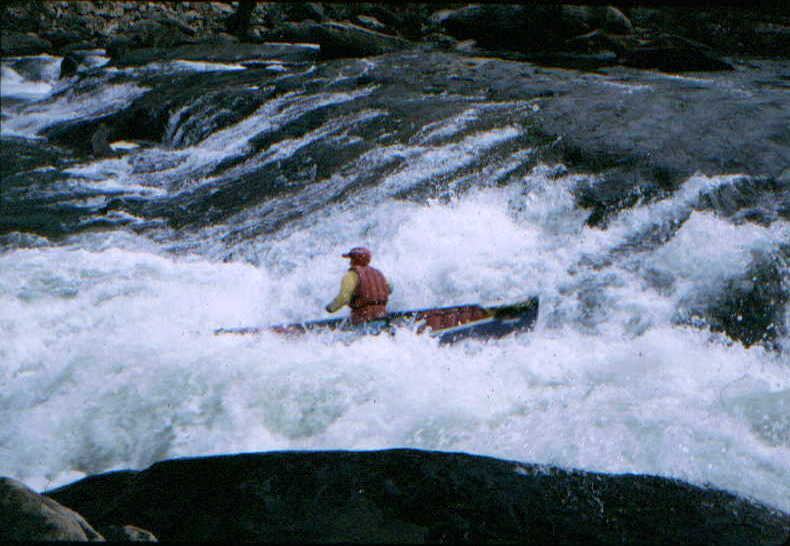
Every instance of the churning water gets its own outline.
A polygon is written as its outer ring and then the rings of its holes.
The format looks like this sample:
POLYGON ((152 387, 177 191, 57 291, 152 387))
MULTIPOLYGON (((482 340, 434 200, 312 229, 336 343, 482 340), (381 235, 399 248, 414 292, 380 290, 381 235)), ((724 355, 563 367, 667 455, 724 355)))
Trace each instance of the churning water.
MULTIPOLYGON (((378 146, 348 172, 334 175, 321 191, 341 193, 358 172, 398 157, 404 166, 374 186, 327 203, 267 234, 246 234, 269 209, 266 200, 240 209, 231 217, 182 231, 124 212, 102 210, 105 229, 76 229, 56 239, 13 231, 3 237, 0 258, 0 472, 42 489, 62 485, 88 474, 123 468, 142 468, 164 458, 246 451, 409 447, 466 452, 598 471, 658 474, 727 489, 790 512, 790 343, 783 332, 772 351, 757 343, 748 347, 684 318, 731 279, 747 276, 756 256, 771 255, 790 239, 787 222, 736 223, 694 206, 703 195, 734 182, 733 176, 692 176, 669 198, 622 211, 604 229, 589 227, 571 192, 580 177, 541 163, 507 184, 483 186, 443 198, 421 201, 397 199, 395 190, 468 164, 517 131, 507 122, 478 131, 473 124, 491 106, 469 103, 460 114, 418 130, 410 143, 378 146), (488 342, 470 340, 448 346, 410 332, 352 340, 326 334, 289 339, 266 333, 255 336, 213 336, 212 329, 327 317, 322 307, 335 295, 346 264, 339 254, 358 244, 368 246, 394 285, 392 310, 465 303, 505 303, 539 294, 542 308, 535 330, 488 342)), ((212 166, 246 146, 252 135, 327 104, 354 101, 369 90, 343 94, 327 92, 273 98, 243 120, 186 146, 148 146, 120 157, 81 160, 61 170, 66 177, 48 190, 89 209, 120 194, 150 201, 213 184, 212 166)), ((27 79, 4 66, 3 95, 8 81, 24 101, 6 110, 2 136, 34 136, 41 126, 123 107, 146 90, 134 83, 105 85, 84 94, 54 94, 63 82, 27 79)), ((349 126, 375 122, 383 113, 364 110, 265 150, 255 163, 290 157, 315 140, 345 138, 349 126)), ((526 148, 487 168, 505 170, 526 148)))

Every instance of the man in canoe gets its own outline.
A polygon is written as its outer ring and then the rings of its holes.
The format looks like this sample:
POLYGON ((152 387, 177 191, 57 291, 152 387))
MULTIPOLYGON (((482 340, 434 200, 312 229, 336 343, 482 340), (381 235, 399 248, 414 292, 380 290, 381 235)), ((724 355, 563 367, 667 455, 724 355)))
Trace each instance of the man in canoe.
POLYGON ((333 314, 347 304, 351 309, 351 324, 359 324, 387 315, 386 306, 392 287, 382 273, 377 269, 369 266, 372 256, 370 251, 363 247, 355 247, 341 257, 350 258, 350 268, 342 279, 339 294, 326 306, 325 310, 333 314))

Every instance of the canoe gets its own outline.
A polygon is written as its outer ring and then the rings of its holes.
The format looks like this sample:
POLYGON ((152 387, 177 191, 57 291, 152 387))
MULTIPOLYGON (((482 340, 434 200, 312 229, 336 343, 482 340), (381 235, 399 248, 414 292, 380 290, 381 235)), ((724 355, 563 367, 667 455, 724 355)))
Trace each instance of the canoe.
POLYGON ((363 334, 376 334, 386 331, 392 333, 398 328, 410 328, 420 334, 424 333, 437 338, 441 344, 450 343, 468 338, 483 339, 499 338, 514 332, 532 329, 538 317, 539 299, 536 295, 526 300, 515 303, 491 306, 472 304, 392 312, 381 318, 359 325, 352 325, 349 317, 316 320, 260 327, 221 328, 214 330, 214 335, 233 334, 256 334, 268 332, 292 336, 313 332, 332 330, 357 332, 363 334))

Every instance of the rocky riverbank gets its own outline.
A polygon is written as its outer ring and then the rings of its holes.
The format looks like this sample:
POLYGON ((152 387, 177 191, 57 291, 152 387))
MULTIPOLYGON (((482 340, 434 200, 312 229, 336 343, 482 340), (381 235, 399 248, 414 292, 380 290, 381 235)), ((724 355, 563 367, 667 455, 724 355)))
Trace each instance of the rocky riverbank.
POLYGON ((120 471, 94 476, 40 495, 11 480, 0 481, 0 539, 132 540, 305 543, 333 542, 402 543, 521 543, 537 545, 615 545, 790 545, 790 516, 722 491, 694 486, 675 480, 643 475, 606 475, 464 454, 400 449, 368 452, 323 451, 255 453, 162 461, 143 471, 120 471))
POLYGON ((752 55, 786 59, 790 54, 790 15, 779 7, 750 11, 734 8, 695 10, 667 7, 632 7, 621 10, 613 6, 558 4, 508 4, 416 3, 392 4, 364 3, 286 3, 245 1, 232 3, 212 2, 8 2, 2 7, 2 56, 49 53, 67 56, 76 52, 104 47, 116 63, 130 62, 128 54, 144 49, 166 50, 185 46, 209 46, 230 43, 308 42, 320 45, 322 58, 358 57, 394 51, 422 43, 442 49, 472 51, 509 58, 533 60, 549 65, 591 68, 616 65, 672 71, 732 69, 728 56, 752 55))

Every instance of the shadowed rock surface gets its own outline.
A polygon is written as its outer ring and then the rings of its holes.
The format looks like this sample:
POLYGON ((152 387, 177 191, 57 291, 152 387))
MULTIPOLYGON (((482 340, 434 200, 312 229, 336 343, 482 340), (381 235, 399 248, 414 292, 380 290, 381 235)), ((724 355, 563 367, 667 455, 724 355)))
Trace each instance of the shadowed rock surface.
POLYGON ((0 541, 100 541, 104 539, 81 515, 46 496, 40 495, 15 479, 0 477, 0 541))
MULTIPOLYGON (((90 137, 102 121, 112 126, 114 138, 158 142, 179 147, 199 141, 209 132, 238 121, 269 100, 295 92, 358 92, 366 94, 354 103, 354 109, 384 109, 388 123, 367 124, 356 129, 361 140, 353 149, 306 152, 302 162, 320 165, 319 177, 338 171, 354 157, 360 157, 389 134, 404 142, 413 137, 409 130, 431 122, 434 117, 454 111, 460 115, 469 105, 464 100, 503 106, 512 100, 516 107, 508 110, 513 125, 520 128, 522 145, 535 147, 534 160, 557 161, 583 172, 597 173, 601 179, 590 188, 578 188, 578 202, 591 210, 590 225, 604 225, 611 214, 640 200, 653 200, 669 194, 686 178, 696 172, 707 174, 736 173, 777 178, 790 162, 790 117, 784 105, 787 65, 763 61, 759 77, 745 64, 736 71, 681 78, 626 68, 611 68, 602 74, 547 68, 521 62, 415 48, 378 57, 375 64, 345 59, 319 64, 315 70, 283 78, 265 69, 236 72, 153 77, 141 83, 152 89, 120 112, 102 118, 60 123, 43 130, 49 141, 87 152, 90 137), (184 108, 182 119, 195 127, 179 131, 181 142, 168 142, 167 130, 171 112, 184 108), (192 109, 197 100, 218 112, 192 109), (749 90, 760 88, 760 100, 753 100, 749 90), (772 82, 765 82, 765 75, 772 73, 772 82)), ((254 142, 249 155, 286 137, 306 134, 332 119, 350 115, 347 106, 323 108, 305 124, 284 127, 282 134, 254 142)), ((284 163, 261 172, 261 183, 284 176, 293 180, 302 169, 284 163)), ((429 196, 432 188, 420 188, 420 197, 429 196)))
POLYGON ((96 476, 47 492, 49 496, 76 509, 101 526, 127 522, 152 531, 160 540, 197 541, 329 542, 445 542, 476 543, 514 542, 539 545, 580 544, 701 545, 782 545, 790 533, 790 516, 719 490, 700 488, 675 480, 643 475, 610 475, 569 470, 464 454, 397 449, 371 452, 273 452, 168 460, 140 472, 125 471, 96 476))
POLYGON ((727 70, 732 68, 720 55, 757 55, 785 58, 790 54, 790 13, 786 6, 758 3, 748 10, 728 5, 693 9, 689 6, 676 7, 649 2, 622 9, 599 4, 586 5, 569 2, 512 4, 416 3, 320 3, 256 2, 251 0, 238 3, 204 2, 189 3, 171 2, 7 2, 0 14, 3 30, 0 50, 5 55, 60 53, 76 47, 106 47, 112 57, 123 57, 140 48, 168 48, 215 39, 251 42, 279 40, 308 40, 321 45, 323 58, 373 55, 404 48, 408 42, 430 41, 438 32, 453 40, 471 40, 496 55, 562 53, 540 57, 553 66, 580 66, 580 62, 600 66, 619 64, 675 71, 694 70, 727 70), (569 41, 596 31, 614 38, 595 42, 599 51, 618 53, 616 57, 584 58, 572 53, 569 41), (665 39, 656 38, 661 35, 676 35, 668 46, 665 39), (690 40, 702 47, 689 47, 690 40))

